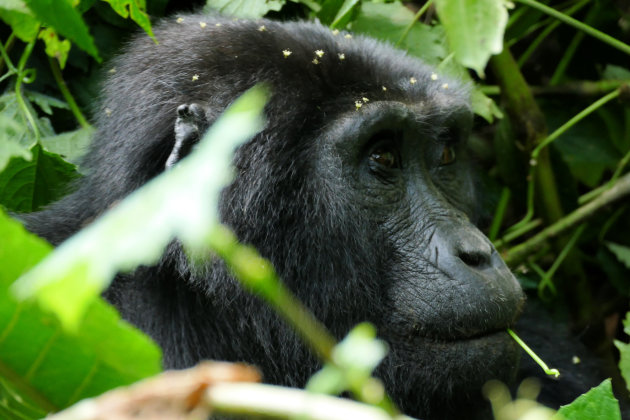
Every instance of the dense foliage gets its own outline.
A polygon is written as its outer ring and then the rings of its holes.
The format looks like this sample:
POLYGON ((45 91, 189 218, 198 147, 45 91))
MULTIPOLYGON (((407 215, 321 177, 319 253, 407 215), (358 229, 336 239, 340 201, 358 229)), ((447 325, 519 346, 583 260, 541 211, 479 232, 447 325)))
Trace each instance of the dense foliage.
MULTIPOLYGON (((139 26, 152 37, 150 19, 181 11, 203 7, 240 18, 316 18, 333 29, 344 29, 388 41, 435 66, 438 72, 466 80, 473 86, 472 99, 477 121, 471 147, 480 170, 480 222, 532 297, 541 300, 600 356, 618 361, 623 377, 630 379, 630 346, 623 329, 630 293, 630 64, 630 8, 626 2, 610 0, 518 1, 512 5, 500 0, 432 0, 414 3, 351 0, 247 1, 208 0, 207 4, 140 0, 77 1, 5 0, 0 5, 0 205, 8 212, 31 212, 62 196, 69 182, 81 175, 80 156, 89 143, 92 130, 89 122, 104 71, 102 65, 139 26)), ((259 273, 253 268, 261 266, 253 250, 237 248, 226 231, 199 228, 199 219, 174 208, 150 208, 137 199, 94 229, 81 235, 10 289, 10 285, 51 252, 50 246, 28 234, 3 212, 0 217, 0 415, 4 418, 37 418, 86 398, 159 372, 159 353, 149 340, 126 324, 98 296, 117 270, 153 262, 173 233, 195 248, 214 231, 210 246, 254 282, 275 281, 271 272, 259 273), (132 213, 143 218, 160 213, 165 230, 152 236, 140 230, 121 233, 115 218, 133 227, 132 213), (134 245, 117 254, 84 245, 101 241, 109 246, 117 241, 134 245), (17 300, 34 296, 40 304, 17 300)), ((360 371, 358 384, 364 384, 383 350, 367 326, 351 344, 368 348, 365 364, 357 367, 331 361, 312 385, 318 390, 335 393, 358 385, 335 380, 344 369, 360 371)), ((566 418, 586 418, 593 405, 620 418, 607 381, 563 411, 566 418)), ((187 185, 181 177, 162 180, 159 189, 187 185)), ((306 336, 328 340, 315 324, 307 324, 306 336)), ((209 202, 198 199, 199 210, 214 206, 215 195, 205 194, 209 202)), ((626 392, 621 374, 612 380, 618 394, 626 392)), ((274 301, 280 309, 293 306, 274 301)), ((247 126, 242 120, 233 127, 247 126)))

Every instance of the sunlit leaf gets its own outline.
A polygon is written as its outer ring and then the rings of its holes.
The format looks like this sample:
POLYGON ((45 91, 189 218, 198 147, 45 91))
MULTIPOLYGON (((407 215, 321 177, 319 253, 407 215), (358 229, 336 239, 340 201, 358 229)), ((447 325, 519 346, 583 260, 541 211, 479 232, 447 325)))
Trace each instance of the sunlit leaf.
POLYGON ((27 160, 22 157, 13 157, 4 171, 0 173, 0 204, 13 211, 24 212, 33 211, 57 199, 64 192, 64 188, 77 174, 75 166, 66 162, 57 155, 43 150, 39 144, 30 149, 31 159, 27 160))
POLYGON ((286 0, 208 0, 204 9, 205 12, 214 13, 218 12, 224 15, 241 18, 260 18, 270 11, 280 11, 286 0))
POLYGON ((54 28, 60 34, 74 42, 77 46, 93 56, 96 60, 101 61, 93 39, 79 12, 73 7, 70 1, 66 0, 58 0, 53 2, 48 0, 25 0, 25 2, 36 17, 47 26, 54 28))
POLYGON ((0 292, 0 392, 3 407, 9 407, 13 413, 21 413, 31 418, 43 418, 47 412, 65 407, 83 398, 94 396, 114 387, 131 383, 160 371, 160 351, 146 336, 121 320, 117 312, 99 298, 93 301, 83 322, 79 327, 76 335, 69 335, 62 331, 60 322, 30 303, 18 303, 9 293, 9 287, 12 282, 51 252, 52 248, 49 244, 26 231, 23 226, 0 211, 0 292))
POLYGON ((435 0, 436 10, 444 27, 449 44, 458 62, 467 67, 475 70, 477 74, 483 77, 485 67, 490 57, 501 52, 503 48, 503 36, 508 16, 505 0, 435 0))
POLYGON ((583 394, 570 404, 563 406, 559 409, 558 414, 554 419, 573 420, 595 419, 616 420, 621 420, 621 415, 618 400, 613 396, 612 389, 611 380, 607 379, 598 386, 583 394))
POLYGON ((237 100, 212 127, 192 155, 132 194, 98 220, 62 244, 52 255, 21 278, 12 289, 20 299, 34 298, 44 309, 54 312, 68 329, 76 330, 86 310, 111 281, 117 272, 130 270, 142 264, 151 265, 158 260, 167 244, 176 236, 188 247, 194 250, 205 247, 207 239, 217 222, 217 207, 218 195, 230 178, 230 157, 236 145, 251 137, 262 128, 261 114, 265 101, 264 89, 254 88, 237 100), (68 293, 74 298, 69 300, 68 293))

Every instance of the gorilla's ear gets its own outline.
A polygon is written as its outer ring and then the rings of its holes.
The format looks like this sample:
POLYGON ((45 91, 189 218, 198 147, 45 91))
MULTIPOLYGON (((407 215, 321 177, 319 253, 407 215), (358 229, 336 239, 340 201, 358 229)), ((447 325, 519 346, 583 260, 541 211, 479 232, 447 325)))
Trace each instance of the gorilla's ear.
POLYGON ((194 103, 192 104, 183 104, 177 107, 177 117, 174 128, 175 140, 172 150, 165 163, 165 169, 169 169, 191 152, 207 129, 208 123, 205 110, 201 105, 194 103))

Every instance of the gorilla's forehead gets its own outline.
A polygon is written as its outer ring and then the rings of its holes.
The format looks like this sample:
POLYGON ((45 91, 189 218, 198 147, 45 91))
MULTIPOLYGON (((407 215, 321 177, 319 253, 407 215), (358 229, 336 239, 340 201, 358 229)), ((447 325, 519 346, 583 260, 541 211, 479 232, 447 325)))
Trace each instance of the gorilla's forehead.
MULTIPOLYGON (((252 21, 232 20, 202 15, 185 15, 163 24, 156 28, 156 35, 161 44, 152 49, 156 53, 167 50, 169 54, 162 54, 160 60, 164 65, 179 69, 177 85, 188 94, 203 91, 225 92, 225 84, 238 89, 258 81, 268 81, 285 102, 300 102, 318 106, 330 105, 339 110, 345 106, 349 110, 358 109, 370 101, 398 101, 406 103, 418 103, 430 98, 432 106, 447 108, 468 103, 468 88, 438 73, 418 59, 408 56, 403 52, 376 40, 345 32, 333 31, 319 24, 299 22, 282 23, 265 20, 252 21)), ((147 52, 146 43, 135 59, 140 61, 147 52)), ((147 62, 155 66, 155 57, 148 57, 147 62)))

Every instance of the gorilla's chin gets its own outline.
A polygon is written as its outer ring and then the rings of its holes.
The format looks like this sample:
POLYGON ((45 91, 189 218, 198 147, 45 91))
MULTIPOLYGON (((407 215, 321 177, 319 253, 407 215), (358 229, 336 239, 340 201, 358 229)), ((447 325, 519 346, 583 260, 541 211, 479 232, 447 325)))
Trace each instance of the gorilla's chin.
POLYGON ((385 383, 386 389, 392 390, 401 409, 406 414, 427 420, 470 419, 483 419, 490 418, 489 405, 482 395, 481 389, 489 381, 495 379, 508 384, 514 381, 519 366, 520 350, 518 345, 504 330, 473 338, 448 341, 420 338, 402 343, 391 343, 390 354, 380 367, 378 373, 385 383))

